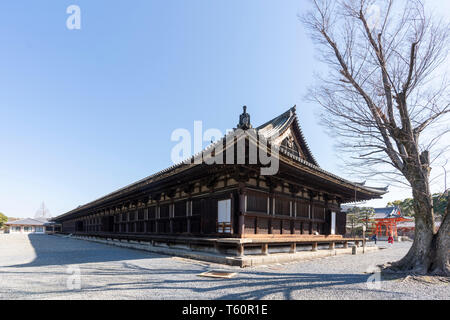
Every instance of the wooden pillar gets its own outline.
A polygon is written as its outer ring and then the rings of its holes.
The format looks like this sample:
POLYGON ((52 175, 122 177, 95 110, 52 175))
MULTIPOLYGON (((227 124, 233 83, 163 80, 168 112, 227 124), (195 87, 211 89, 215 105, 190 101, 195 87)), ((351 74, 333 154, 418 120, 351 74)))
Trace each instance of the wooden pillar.
POLYGON ((240 244, 237 245, 238 256, 241 257, 245 256, 244 255, 244 245, 240 243, 240 244))
POLYGON ((244 191, 241 191, 240 195, 239 196, 239 229, 238 233, 241 237, 244 236, 245 232, 245 215, 244 217, 245 211, 245 198, 246 196, 244 191))
POLYGON ((296 243, 292 243, 290 247, 290 253, 296 253, 296 243))
POLYGON ((220 253, 219 243, 217 242, 218 241, 214 242, 214 248, 216 253, 220 253))
POLYGON ((263 255, 267 255, 269 254, 268 249, 268 244, 266 243, 264 244, 262 244, 261 249, 263 255))
POLYGON ((169 230, 170 234, 173 234, 174 232, 173 227, 174 211, 174 204, 172 203, 170 204, 169 205, 169 230))
POLYGON ((318 244, 319 243, 316 242, 312 243, 312 250, 310 251, 317 251, 318 249, 318 244))
POLYGON ((159 214, 160 214, 159 211, 160 209, 159 202, 158 202, 155 208, 155 221, 154 219, 155 225, 155 233, 158 233, 159 232, 158 228, 159 214))
POLYGON ((187 233, 191 233, 191 218, 189 217, 187 217, 187 233))
MULTIPOLYGON (((190 198, 189 199, 186 203, 186 215, 187 229, 187 233, 191 233, 191 225, 192 207, 192 199, 190 198)), ((188 195, 190 196, 190 194, 188 195)))

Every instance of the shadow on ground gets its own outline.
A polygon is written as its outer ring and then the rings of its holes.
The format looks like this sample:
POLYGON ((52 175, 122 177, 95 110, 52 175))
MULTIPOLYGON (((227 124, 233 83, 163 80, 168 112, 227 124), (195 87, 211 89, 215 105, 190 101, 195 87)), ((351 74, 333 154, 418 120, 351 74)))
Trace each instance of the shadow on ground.
POLYGON ((87 241, 51 235, 37 235, 29 234, 28 238, 35 252, 36 257, 32 262, 6 266, 9 267, 36 267, 56 265, 66 265, 118 261, 157 258, 162 258, 163 256, 158 254, 142 251, 110 246, 105 244, 101 244, 87 241), (74 244, 76 241, 79 245, 74 244))
MULTIPOLYGON (((279 299, 295 299, 295 292, 305 290, 322 290, 324 294, 323 299, 328 299, 328 292, 334 292, 329 298, 336 299, 340 292, 347 297, 351 294, 356 300, 359 293, 366 292, 391 293, 382 290, 370 289, 365 285, 371 274, 291 273, 284 271, 276 272, 269 269, 264 270, 246 269, 232 269, 239 273, 236 277, 229 279, 221 279, 201 278, 196 275, 211 269, 210 265, 202 263, 168 260, 155 263, 149 262, 139 263, 141 259, 167 258, 167 256, 135 250, 116 247, 80 240, 52 236, 30 235, 29 239, 36 253, 36 258, 30 263, 8 266, 20 268, 29 267, 39 267, 57 265, 82 265, 83 286, 81 290, 76 291, 64 289, 59 291, 52 288, 31 294, 44 294, 54 297, 60 295, 93 293, 104 294, 108 297, 132 296, 136 294, 139 298, 158 299, 211 299, 244 300, 263 299, 269 297, 279 299), (98 266, 90 263, 119 261, 119 264, 98 266), (87 280, 95 278, 94 284, 87 280)), ((5 273, 27 274, 26 270, 11 270, 5 273)), ((33 271, 35 277, 40 272, 49 273, 45 268, 40 271, 33 271)), ((31 292, 23 292, 24 295, 31 292)))

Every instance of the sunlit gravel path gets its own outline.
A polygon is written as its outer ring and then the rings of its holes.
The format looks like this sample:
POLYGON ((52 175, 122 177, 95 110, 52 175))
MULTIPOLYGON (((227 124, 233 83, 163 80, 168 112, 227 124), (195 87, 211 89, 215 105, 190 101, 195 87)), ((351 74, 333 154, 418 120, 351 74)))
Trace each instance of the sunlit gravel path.
MULTIPOLYGON (((372 253, 357 256, 345 255, 281 265, 261 266, 243 269, 200 262, 100 244, 81 240, 44 235, 29 236, 0 234, 0 299, 234 299, 238 300, 245 299, 450 299, 450 285, 443 283, 433 284, 397 279, 383 279, 366 272, 378 264, 397 260, 407 253, 410 243, 397 243, 392 247, 372 253), (237 274, 233 279, 214 279, 198 277, 198 273, 217 268, 234 270, 237 274), (370 276, 378 281, 368 286, 367 281, 370 276), (78 270, 80 282, 77 281, 78 270), (77 288, 79 282, 81 289, 77 288)), ((386 243, 380 244, 387 247, 386 243)))

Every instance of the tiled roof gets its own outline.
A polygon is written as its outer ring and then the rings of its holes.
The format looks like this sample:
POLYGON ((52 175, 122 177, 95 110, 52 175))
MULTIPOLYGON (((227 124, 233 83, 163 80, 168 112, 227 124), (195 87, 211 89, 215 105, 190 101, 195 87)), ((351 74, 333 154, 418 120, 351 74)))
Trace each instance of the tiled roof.
POLYGON ((375 215, 374 218, 377 219, 384 219, 400 217, 402 216, 401 213, 400 209, 397 207, 386 207, 384 208, 374 208, 375 215))
POLYGON ((49 221, 45 220, 46 221, 36 219, 28 218, 25 219, 17 220, 5 223, 7 224, 5 225, 25 225, 42 226, 44 225, 49 221))
POLYGON ((298 122, 298 118, 296 114, 296 105, 284 113, 278 116, 262 125, 257 128, 259 134, 261 134, 268 140, 272 137, 276 135, 280 135, 288 128, 294 123, 294 129, 298 135, 300 146, 307 159, 307 161, 314 165, 318 167, 318 164, 313 155, 307 143, 300 126, 298 122))
MULTIPOLYGON (((338 180, 350 186, 356 186, 369 192, 381 195, 387 193, 387 188, 374 188, 362 186, 337 176, 320 168, 313 156, 308 146, 298 123, 298 119, 296 113, 296 105, 287 111, 262 125, 257 128, 258 132, 262 134, 267 139, 278 133, 279 135, 293 123, 295 124, 294 128, 298 133, 302 149, 308 160, 305 160, 280 149, 280 153, 296 161, 330 177, 338 180)), ((125 192, 132 191, 136 189, 147 185, 171 175, 177 170, 180 172, 197 165, 195 159, 201 156, 204 152, 213 148, 218 144, 223 142, 226 136, 209 145, 205 149, 182 162, 171 166, 150 176, 108 194, 98 199, 78 207, 51 220, 55 220, 61 217, 66 216, 101 202, 115 197, 125 192)))

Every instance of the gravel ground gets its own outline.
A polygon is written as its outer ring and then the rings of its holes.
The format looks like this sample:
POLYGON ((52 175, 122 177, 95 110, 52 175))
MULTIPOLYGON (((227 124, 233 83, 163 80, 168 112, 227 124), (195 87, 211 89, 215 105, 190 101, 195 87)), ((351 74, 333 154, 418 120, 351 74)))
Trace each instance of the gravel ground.
MULTIPOLYGON (((391 278, 373 282, 368 287, 367 280, 380 278, 378 274, 365 273, 378 264, 398 260, 406 253, 411 243, 397 243, 392 247, 372 253, 357 256, 343 255, 315 260, 242 269, 122 248, 80 240, 44 235, 0 235, 0 299, 231 299, 235 300, 248 299, 423 299, 450 299, 450 285, 446 283, 426 283, 413 280, 395 279, 391 278), (198 274, 213 269, 230 270, 238 273, 233 279, 216 279, 199 277, 198 274), (80 282, 80 290, 76 287, 80 282)), ((379 245, 388 247, 385 242, 379 245)))

